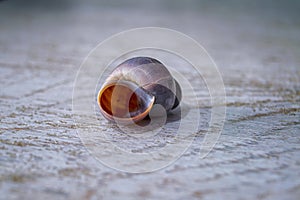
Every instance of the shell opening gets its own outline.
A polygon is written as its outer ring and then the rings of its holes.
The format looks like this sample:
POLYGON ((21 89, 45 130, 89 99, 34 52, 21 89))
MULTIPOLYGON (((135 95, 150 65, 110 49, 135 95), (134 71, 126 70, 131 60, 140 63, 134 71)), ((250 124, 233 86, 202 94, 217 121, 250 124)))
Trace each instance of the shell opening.
POLYGON ((154 97, 141 88, 132 83, 124 82, 119 82, 115 83, 109 84, 100 91, 98 97, 98 103, 100 107, 101 112, 103 113, 105 117, 113 121, 117 120, 122 121, 137 121, 141 120, 146 117, 149 113, 153 105, 154 101, 154 97))

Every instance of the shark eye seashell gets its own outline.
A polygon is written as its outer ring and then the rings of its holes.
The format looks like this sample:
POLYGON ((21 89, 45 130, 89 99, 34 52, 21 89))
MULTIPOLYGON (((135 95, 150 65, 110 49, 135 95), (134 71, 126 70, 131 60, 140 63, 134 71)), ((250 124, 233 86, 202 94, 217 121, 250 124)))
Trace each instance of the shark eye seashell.
POLYGON ((132 121, 137 122, 145 118, 149 113, 153 107, 154 104, 159 104, 164 107, 167 113, 179 106, 181 98, 181 90, 179 85, 165 66, 156 59, 148 57, 135 57, 125 61, 116 67, 106 80, 99 92, 97 100, 100 110, 104 117, 111 121, 130 122, 132 121))

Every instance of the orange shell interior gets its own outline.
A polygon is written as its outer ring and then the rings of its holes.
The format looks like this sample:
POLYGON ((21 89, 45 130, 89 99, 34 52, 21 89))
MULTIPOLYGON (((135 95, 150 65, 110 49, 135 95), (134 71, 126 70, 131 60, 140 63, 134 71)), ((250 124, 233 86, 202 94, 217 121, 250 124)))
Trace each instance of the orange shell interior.
POLYGON ((153 104, 154 100, 148 108, 142 108, 141 100, 136 94, 133 90, 126 86, 121 84, 111 84, 102 89, 99 93, 98 98, 98 103, 100 107, 101 112, 109 119, 115 121, 116 119, 121 121, 126 119, 135 121, 139 121, 146 117, 150 111, 153 104), (133 113, 140 113, 137 115, 133 117, 133 113))

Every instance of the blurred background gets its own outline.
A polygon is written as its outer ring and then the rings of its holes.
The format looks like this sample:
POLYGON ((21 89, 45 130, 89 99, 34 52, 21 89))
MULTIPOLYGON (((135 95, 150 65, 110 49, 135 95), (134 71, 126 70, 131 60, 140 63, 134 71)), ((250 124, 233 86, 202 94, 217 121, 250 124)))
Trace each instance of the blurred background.
MULTIPOLYGON (((85 1, 75 0, 5 0, 0 2, 0 129, 0 199, 39 199, 43 198, 60 199, 211 199, 225 198, 236 199, 298 199, 300 195, 300 139, 299 135, 300 121, 300 1, 292 0, 285 1, 233 0, 224 1, 192 0, 126 0, 122 1, 114 0, 107 1, 89 0, 85 1), (111 169, 96 161, 86 150, 78 137, 72 116, 72 90, 77 71, 84 58, 97 44, 114 34, 128 29, 148 26, 170 28, 184 33, 198 41, 210 54, 218 66, 223 78, 227 95, 227 117, 223 132, 214 150, 204 160, 198 159, 200 136, 181 158, 168 167, 153 173, 143 174, 128 174, 111 169)), ((112 125, 104 123, 102 129, 113 131, 112 125)), ((203 108, 204 117, 208 111, 203 108)))

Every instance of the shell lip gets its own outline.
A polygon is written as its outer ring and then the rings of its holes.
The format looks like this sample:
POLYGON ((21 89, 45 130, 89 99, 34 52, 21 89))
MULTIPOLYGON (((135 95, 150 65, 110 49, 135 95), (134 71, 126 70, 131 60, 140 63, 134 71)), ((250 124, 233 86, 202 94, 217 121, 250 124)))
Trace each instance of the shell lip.
POLYGON ((134 83, 130 81, 118 80, 119 81, 114 81, 107 83, 99 90, 97 98, 97 102, 101 112, 105 118, 111 121, 117 122, 123 124, 127 124, 133 122, 141 121, 142 120, 148 115, 152 108, 155 102, 155 96, 151 94, 151 98, 150 103, 146 110, 143 112, 135 116, 131 117, 124 117, 126 118, 118 117, 114 116, 103 109, 101 103, 100 99, 104 91, 108 88, 114 85, 122 85, 128 87, 128 85, 130 89, 134 88, 133 91, 140 87, 134 83))

